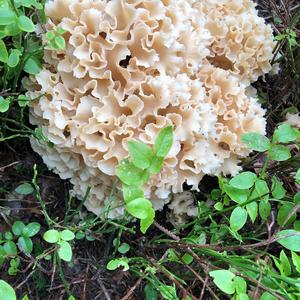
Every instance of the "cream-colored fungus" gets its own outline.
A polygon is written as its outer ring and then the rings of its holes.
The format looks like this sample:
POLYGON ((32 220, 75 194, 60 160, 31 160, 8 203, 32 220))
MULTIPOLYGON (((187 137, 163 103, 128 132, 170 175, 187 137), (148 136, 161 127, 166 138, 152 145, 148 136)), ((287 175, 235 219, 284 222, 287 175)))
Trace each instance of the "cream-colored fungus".
MULTIPOLYGON (((52 149, 32 139, 32 146, 42 157, 48 167, 65 179, 70 178, 75 194, 82 197, 88 186, 93 186, 92 191, 85 204, 87 208, 97 214, 102 213, 107 205, 114 208, 109 214, 113 217, 122 213, 122 198, 116 195, 114 203, 108 203, 112 185, 115 180, 115 166, 128 156, 127 141, 134 138, 151 146, 158 131, 168 125, 174 125, 174 143, 161 172, 151 178, 150 182, 145 186, 146 196, 151 199, 155 208, 160 209, 171 200, 171 194, 182 192, 184 181, 197 191, 199 182, 205 174, 215 175, 224 174, 234 175, 240 170, 239 161, 250 153, 241 142, 241 136, 248 132, 265 133, 264 111, 257 101, 255 91, 249 89, 250 83, 271 70, 270 62, 274 45, 271 28, 257 14, 254 3, 249 0, 110 0, 53 0, 46 3, 46 12, 48 19, 47 28, 60 27, 68 31, 64 34, 66 50, 55 51, 46 46, 44 57, 45 63, 43 69, 35 78, 35 84, 30 85, 28 93, 32 98, 43 95, 39 100, 33 103, 31 111, 31 123, 40 127, 53 144, 52 149)), ((190 200, 184 205, 178 205, 182 196, 176 196, 170 206, 176 215, 195 215, 190 210, 190 200)))

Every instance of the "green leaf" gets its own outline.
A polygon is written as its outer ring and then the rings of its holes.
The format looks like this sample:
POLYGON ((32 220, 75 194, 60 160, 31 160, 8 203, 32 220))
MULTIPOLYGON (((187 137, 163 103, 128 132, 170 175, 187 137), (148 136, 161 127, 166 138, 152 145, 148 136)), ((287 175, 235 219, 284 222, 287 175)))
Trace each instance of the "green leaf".
POLYGON ((215 202, 214 208, 218 211, 222 211, 224 208, 224 204, 221 202, 217 202, 216 204, 215 202))
POLYGON ((260 298, 259 300, 278 300, 278 299, 268 292, 264 292, 260 298))
POLYGON ((161 296, 166 300, 179 300, 179 298, 177 296, 176 288, 173 284, 173 286, 169 285, 161 284, 158 286, 161 296))
POLYGON ((246 202, 249 195, 249 190, 246 190, 235 188, 227 184, 224 184, 224 187, 223 187, 226 194, 234 201, 239 204, 246 202))
POLYGON ((28 195, 33 193, 34 191, 34 190, 33 186, 29 183, 24 183, 20 185, 14 190, 19 194, 24 195, 28 195))
POLYGON ((298 184, 300 184, 300 170, 299 168, 295 176, 295 179, 298 184))
POLYGON ((3 246, 4 249, 7 255, 17 255, 17 249, 16 244, 12 241, 7 241, 3 246))
POLYGON ((240 293, 242 294, 238 294, 236 297, 236 300, 250 300, 249 296, 245 293, 240 293))
POLYGON ((35 26, 30 18, 29 18, 26 16, 22 15, 18 17, 17 24, 19 28, 23 31, 28 32, 34 32, 35 30, 35 26))
POLYGON ((268 200, 261 200, 259 203, 259 214, 262 220, 266 221, 268 218, 271 212, 271 206, 268 200))
POLYGON ((249 148, 256 151, 260 152, 264 152, 270 149, 271 145, 271 144, 268 138, 260 134, 256 133, 246 133, 248 134, 244 134, 241 139, 247 146, 249 148))
POLYGON ((28 73, 29 74, 33 75, 37 75, 41 70, 41 64, 37 57, 31 57, 30 58, 26 60, 24 67, 24 71, 28 73))
POLYGON ((23 54, 17 49, 13 49, 10 54, 7 61, 8 66, 12 68, 16 67, 18 64, 20 59, 20 55, 23 54))
POLYGON ((47 31, 46 34, 47 39, 49 40, 53 40, 56 36, 54 32, 52 31, 47 31))
POLYGON ((4 40, 0 40, 0 61, 6 63, 8 60, 8 54, 6 46, 4 42, 2 41, 4 40))
POLYGON ((218 270, 209 272, 210 277, 213 277, 213 281, 219 289, 223 292, 227 294, 234 294, 235 290, 235 285, 233 281, 234 277, 235 279, 235 274, 227 270, 218 270))
POLYGON ((292 261, 298 273, 300 273, 300 256, 299 256, 294 252, 293 251, 291 252, 292 256, 292 261))
POLYGON ((128 144, 128 150, 133 163, 136 167, 144 170, 150 166, 152 160, 154 155, 152 151, 148 146, 143 143, 135 141, 129 141, 128 144))
POLYGON ((293 227, 296 231, 300 231, 300 220, 298 220, 294 222, 293 227))
POLYGON ((10 105, 10 101, 8 99, 4 99, 1 95, 0 97, 0 112, 3 113, 7 111, 8 111, 10 105))
POLYGON ((33 249, 33 245, 32 240, 28 237, 21 236, 20 238, 19 236, 18 243, 18 248, 23 252, 27 254, 29 254, 31 253, 33 249))
POLYGON ((283 184, 279 181, 277 177, 274 176, 272 179, 272 196, 277 199, 279 200, 284 198, 286 194, 286 190, 284 189, 283 184))
POLYGON ((285 161, 291 158, 291 154, 290 150, 286 146, 280 145, 273 145, 271 149, 269 151, 269 158, 272 160, 282 162, 280 161, 285 161))
POLYGON ((108 270, 115 270, 122 266, 123 267, 123 271, 125 271, 129 270, 129 268, 128 259, 126 258, 116 258, 118 259, 114 259, 108 262, 107 266, 106 266, 108 270))
POLYGON ((234 281, 234 283, 235 289, 237 294, 242 294, 247 292, 247 284, 244 278, 240 277, 241 276, 236 276, 233 281, 234 281))
POLYGON ((157 300, 158 298, 158 293, 153 284, 149 283, 145 285, 144 290, 145 295, 146 299, 147 300, 157 300))
POLYGON ((155 150, 155 155, 159 157, 166 157, 170 150, 172 146, 173 142, 173 130, 172 126, 168 126, 160 131, 157 136, 155 140, 154 148, 155 150))
POLYGON ((252 202, 246 205, 246 209, 250 218, 252 222, 253 223, 254 223, 257 217, 258 213, 258 206, 256 202, 252 202))
POLYGON ((8 232, 5 232, 4 236, 6 240, 12 240, 13 239, 13 235, 10 231, 6 231, 8 232))
POLYGON ((34 7, 40 10, 41 9, 43 8, 42 4, 39 3, 35 0, 14 0, 15 3, 18 3, 18 6, 16 7, 23 6, 29 8, 34 7))
POLYGON ((19 236, 21 235, 24 228, 25 228, 25 224, 23 222, 19 221, 15 221, 12 227, 12 232, 13 230, 14 235, 19 236))
POLYGON ((127 253, 130 249, 130 246, 126 243, 122 243, 118 248, 118 252, 122 254, 123 254, 127 253))
POLYGON ((8 25, 14 23, 16 20, 16 16, 14 12, 10 9, 6 8, 0 8, 0 25, 8 25))
POLYGON ((5 250, 4 250, 3 246, 0 246, 0 268, 2 266, 5 260, 6 254, 5 250))
POLYGON ((188 265, 192 263, 194 259, 193 256, 189 255, 191 254, 185 253, 182 257, 183 262, 188 265))
POLYGON ((244 172, 237 175, 229 181, 229 184, 235 188, 240 189, 247 189, 251 188, 254 184, 257 178, 256 174, 255 174, 251 172, 247 171, 248 172, 244 172))
POLYGON ((131 186, 124 184, 122 185, 123 195, 125 203, 127 203, 137 198, 143 198, 144 196, 144 191, 139 187, 134 186, 130 185, 131 186))
POLYGON ((230 217, 230 225, 231 229, 235 231, 239 231, 245 224, 247 220, 247 213, 246 209, 240 207, 236 207, 233 211, 230 217))
POLYGON ((18 98, 18 105, 21 107, 26 107, 30 100, 29 98, 24 95, 19 95, 18 98))
POLYGON ((139 198, 135 199, 126 204, 127 211, 132 215, 137 218, 140 219, 146 219, 149 215, 149 210, 150 212, 153 208, 152 209, 152 204, 148 199, 142 198, 139 198))
POLYGON ((70 241, 74 240, 75 236, 73 232, 69 230, 68 231, 67 229, 62 231, 58 234, 60 234, 60 238, 65 241, 70 241))
POLYGON ((59 241, 58 244, 60 247, 58 251, 58 254, 61 259, 67 262, 70 262, 72 258, 72 249, 70 243, 66 241, 59 241))
POLYGON ((268 185, 265 180, 258 179, 255 183, 255 189, 259 196, 264 196, 269 193, 269 189, 268 185))
POLYGON ((164 159, 164 157, 158 157, 156 156, 152 159, 151 164, 148 169, 151 174, 158 174, 161 170, 163 165, 164 159))
POLYGON ((62 35, 67 32, 67 30, 60 27, 58 27, 57 26, 56 31, 59 35, 62 35))
POLYGON ((123 160, 116 168, 116 173, 119 179, 124 183, 128 185, 132 185, 137 186, 141 185, 147 181, 146 171, 136 167, 135 165, 127 160, 123 160))
POLYGON ((288 124, 282 124, 276 129, 273 136, 273 140, 274 142, 287 143, 292 142, 296 140, 300 137, 300 131, 295 128, 292 127, 288 124))
POLYGON ((280 238, 277 242, 287 249, 292 251, 299 252, 300 252, 300 232, 290 229, 289 230, 285 230, 281 231, 277 234, 277 238, 280 238))
POLYGON ((287 221, 288 216, 294 207, 294 204, 292 203, 284 203, 280 208, 278 212, 277 219, 278 224, 281 226, 283 226, 283 224, 288 225, 289 225, 295 221, 296 219, 296 212, 290 216, 290 217, 287 221))
POLYGON ((41 227, 39 223, 36 222, 32 222, 30 223, 23 229, 22 234, 23 236, 28 237, 32 237, 37 234, 40 230, 41 227))
POLYGON ((154 222, 155 212, 153 208, 150 208, 152 209, 148 211, 148 217, 144 219, 143 218, 140 222, 140 229, 143 234, 145 234, 148 229, 152 224, 154 222))
POLYGON ((58 231, 56 230, 51 229, 51 230, 46 231, 43 236, 43 238, 46 242, 51 243, 57 243, 59 241, 60 237, 60 235, 58 231))
POLYGON ((14 290, 8 283, 3 280, 0 280, 0 299, 11 300, 16 300, 16 294, 14 290))
POLYGON ((54 41, 58 49, 62 50, 65 49, 66 45, 65 40, 62 36, 56 36, 54 39, 54 41))
POLYGON ((280 259, 283 272, 284 275, 286 276, 290 276, 291 274, 291 266, 289 260, 284 251, 283 249, 280 253, 280 259))
POLYGON ((21 31, 17 25, 16 21, 15 23, 10 24, 5 26, 4 33, 5 31, 6 36, 15 36, 21 33, 21 31))

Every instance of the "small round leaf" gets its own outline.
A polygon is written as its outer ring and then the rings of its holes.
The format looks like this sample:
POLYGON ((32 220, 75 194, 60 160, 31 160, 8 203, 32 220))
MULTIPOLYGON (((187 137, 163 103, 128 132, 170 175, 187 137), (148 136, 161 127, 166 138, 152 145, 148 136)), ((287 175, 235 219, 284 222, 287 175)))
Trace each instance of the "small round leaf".
POLYGON ((240 189, 247 189, 251 188, 254 184, 257 178, 256 174, 252 172, 247 171, 247 172, 240 173, 230 180, 229 184, 235 188, 240 189))
POLYGON ((69 230, 66 229, 66 230, 61 231, 60 234, 60 238, 65 241, 69 241, 74 240, 75 236, 73 232, 69 230))
POLYGON ((29 254, 31 253, 33 249, 33 245, 32 241, 29 237, 25 237, 21 236, 18 240, 18 248, 23 252, 27 254, 29 254))
POLYGON ((0 299, 11 300, 16 300, 16 294, 14 290, 8 283, 3 280, 0 280, 0 299))
POLYGON ((17 22, 18 27, 23 31, 28 32, 34 32, 35 30, 35 26, 32 21, 31 19, 26 16, 22 15, 23 16, 19 16, 17 22))
POLYGON ((53 229, 46 231, 43 236, 44 240, 48 242, 49 243, 57 243, 59 241, 60 237, 60 235, 58 231, 53 229))
POLYGON ((67 262, 70 262, 72 258, 72 249, 70 244, 66 241, 61 241, 57 243, 60 247, 58 251, 58 254, 61 259, 67 262))

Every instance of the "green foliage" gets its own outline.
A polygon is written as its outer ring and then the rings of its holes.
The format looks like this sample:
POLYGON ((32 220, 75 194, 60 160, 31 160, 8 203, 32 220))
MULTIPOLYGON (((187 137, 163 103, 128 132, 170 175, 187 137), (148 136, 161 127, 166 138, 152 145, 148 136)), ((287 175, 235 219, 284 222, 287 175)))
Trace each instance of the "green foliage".
POLYGON ((277 233, 277 242, 287 249, 296 252, 300 252, 300 232, 290 229, 286 229, 288 230, 283 230, 277 233))
POLYGON ((16 193, 23 195, 28 195, 33 193, 34 189, 30 183, 22 183, 24 184, 20 184, 15 190, 16 193))
POLYGON ((238 231, 242 228, 243 228, 247 220, 247 210, 243 208, 239 207, 236 207, 233 211, 230 217, 230 226, 234 231, 238 231))
POLYGON ((268 138, 260 134, 256 133, 249 133, 242 136, 242 140, 246 145, 249 148, 256 151, 260 152, 264 152, 270 149, 271 148, 271 144, 268 138))
POLYGON ((16 300, 16 294, 14 290, 8 283, 3 280, 0 280, 0 299, 11 300, 16 300))
POLYGON ((123 258, 114 259, 110 261, 109 262, 106 267, 107 267, 108 270, 115 270, 121 267, 123 268, 123 271, 125 271, 129 270, 129 262, 127 258, 123 257, 123 258))
POLYGON ((67 32, 67 31, 61 28, 55 28, 55 29, 51 31, 47 31, 46 36, 46 37, 48 40, 49 46, 54 50, 64 50, 66 45, 65 40, 63 36, 63 34, 67 32))
POLYGON ((154 149, 152 149, 148 146, 140 142, 134 141, 128 141, 128 153, 129 151, 131 161, 128 159, 123 160, 116 168, 116 173, 119 179, 121 180, 123 189, 123 195, 127 212, 140 220, 140 229, 142 233, 146 232, 153 222, 155 217, 155 213, 151 201, 145 198, 142 186, 144 184, 149 180, 150 174, 156 174, 161 170, 164 158, 166 157, 170 150, 173 142, 173 136, 172 127, 168 126, 160 131, 157 136, 154 143, 154 149))
POLYGON ((9 260, 10 265, 8 271, 9 275, 14 276, 18 273, 19 269, 20 262, 18 250, 27 255, 31 254, 33 250, 33 243, 32 238, 39 233, 40 229, 40 224, 35 222, 30 223, 26 225, 18 220, 13 223, 11 230, 13 231, 5 231, 3 236, 1 233, 0 244, 0 267, 4 262, 5 260, 9 260))
POLYGON ((60 231, 54 229, 50 229, 44 233, 43 237, 45 241, 51 244, 57 244, 59 247, 57 254, 58 253, 59 258, 69 263, 72 259, 72 248, 69 242, 74 240, 75 236, 73 232, 67 229, 60 231))
POLYGON ((235 278, 235 274, 228 270, 216 270, 218 271, 213 271, 209 272, 209 274, 212 278, 213 276, 213 280, 217 287, 223 292, 230 295, 235 293, 235 284, 233 280, 235 278))

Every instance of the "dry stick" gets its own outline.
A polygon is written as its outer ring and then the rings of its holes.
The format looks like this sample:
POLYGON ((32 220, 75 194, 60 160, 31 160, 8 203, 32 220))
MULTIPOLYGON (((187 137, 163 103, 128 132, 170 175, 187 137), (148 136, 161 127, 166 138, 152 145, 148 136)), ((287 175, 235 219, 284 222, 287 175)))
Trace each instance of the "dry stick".
MULTIPOLYGON (((266 291, 275 296, 280 300, 284 300, 286 299, 282 297, 277 294, 272 290, 264 286, 259 282, 256 280, 241 273, 237 271, 236 270, 236 275, 237 275, 244 278, 250 282, 251 282, 256 285, 259 285, 259 287, 266 291)), ((207 268, 212 268, 216 270, 220 270, 222 269, 211 264, 206 261, 204 261, 194 252, 190 249, 190 251, 187 251, 202 265, 206 265, 207 268)))
MULTIPOLYGON (((180 241, 180 238, 176 235, 165 228, 159 224, 155 221, 154 224, 155 226, 167 235, 173 239, 178 242, 180 241)), ((204 281, 201 277, 197 272, 193 270, 190 266, 186 265, 191 271, 203 284, 203 290, 205 287, 204 281)), ((218 297, 212 290, 208 285, 207 287, 209 291, 215 298, 215 299, 219 299, 218 297)), ((190 248, 189 250, 193 252, 190 248)), ((203 292, 204 294, 204 291, 203 292)))
POLYGON ((4 171, 5 169, 13 166, 19 163, 19 161, 15 161, 17 162, 14 162, 2 167, 0 167, 0 172, 4 171))
MULTIPOLYGON (((110 296, 107 290, 102 281, 99 277, 100 269, 98 269, 94 266, 91 266, 95 268, 93 269, 96 269, 96 273, 92 278, 92 280, 96 280, 97 282, 100 286, 103 292, 106 299, 107 300, 111 300, 110 296)), ((99 298, 97 297, 96 297, 95 300, 99 298)))
POLYGON ((185 294, 186 295, 190 296, 193 300, 197 300, 197 298, 195 297, 187 291, 183 285, 171 275, 166 271, 158 264, 152 259, 149 259, 152 264, 158 269, 171 281, 182 290, 185 294))
POLYGON ((84 278, 84 282, 83 291, 82 300, 86 300, 86 296, 87 288, 86 290, 87 286, 88 276, 89 269, 89 265, 88 263, 86 270, 84 278))
POLYGON ((260 248, 269 244, 276 242, 281 239, 299 235, 300 234, 296 234, 292 233, 294 234, 288 234, 284 236, 277 237, 274 233, 271 237, 264 241, 257 243, 238 246, 227 246, 223 247, 215 245, 203 244, 193 244, 174 242, 170 241, 170 243, 173 243, 180 247, 187 248, 193 248, 202 249, 206 248, 218 251, 227 251, 244 250, 248 250, 254 248, 260 248))
POLYGON ((34 271, 31 271, 25 279, 26 280, 24 280, 14 289, 17 290, 18 289, 26 283, 29 279, 36 271, 37 270, 32 270, 34 271))
MULTIPOLYGON (((200 300, 202 299, 205 291, 205 289, 206 287, 215 299, 220 300, 220 299, 208 285, 207 284, 208 279, 207 275, 205 280, 191 267, 187 264, 184 265, 195 275, 195 276, 198 280, 202 282, 203 285, 201 293, 199 299, 200 300)), ((185 262, 181 259, 183 258, 178 258, 180 259, 183 264, 185 262)))
POLYGON ((137 281, 129 290, 124 297, 123 297, 119 300, 128 300, 129 298, 133 293, 136 288, 140 285, 144 277, 140 277, 137 281))
POLYGON ((154 222, 153 224, 154 224, 157 228, 170 237, 176 241, 180 241, 180 238, 176 235, 170 231, 165 228, 155 221, 154 222))
MULTIPOLYGON (((208 289, 212 289, 207 285, 209 278, 207 275, 204 281, 200 296, 199 295, 199 300, 202 300, 204 295, 205 290, 206 288, 208 289)), ((217 298, 215 299, 220 299, 216 296, 217 298)))
MULTIPOLYGON (((283 237, 276 237, 275 233, 270 239, 254 244, 252 244, 244 246, 237 246, 221 247, 219 246, 211 248, 212 249, 222 251, 230 251, 243 249, 247 250, 253 248, 258 248, 275 242, 278 240, 282 239, 283 237)), ((203 262, 200 258, 191 248, 199 248, 197 249, 209 248, 208 245, 203 244, 199 245, 195 244, 186 244, 177 242, 173 241, 177 246, 184 247, 186 251, 188 251, 200 264, 203 268, 203 264, 207 266, 209 266, 216 269, 220 269, 213 265, 206 263, 208 262, 203 262)), ((272 290, 262 285, 257 281, 253 279, 238 272, 236 272, 239 276, 243 277, 248 280, 248 281, 260 286, 263 289, 267 291, 273 295, 274 293, 272 290)), ((172 238, 176 237, 177 241, 180 238, 158 224, 156 222, 154 225, 159 228, 159 227, 164 229, 163 232, 172 238)), ((274 295, 277 297, 281 300, 285 300, 284 298, 276 294, 274 295)), ((294 236, 296 234, 292 234, 284 236, 285 238, 290 236, 294 236)))
MULTIPOLYGON (((85 282, 84 281, 84 279, 77 279, 79 280, 75 280, 69 283, 69 285, 73 285, 81 283, 85 282)), ((64 284, 62 284, 51 288, 50 290, 49 288, 49 291, 58 290, 56 289, 61 289, 65 288, 64 284)))

